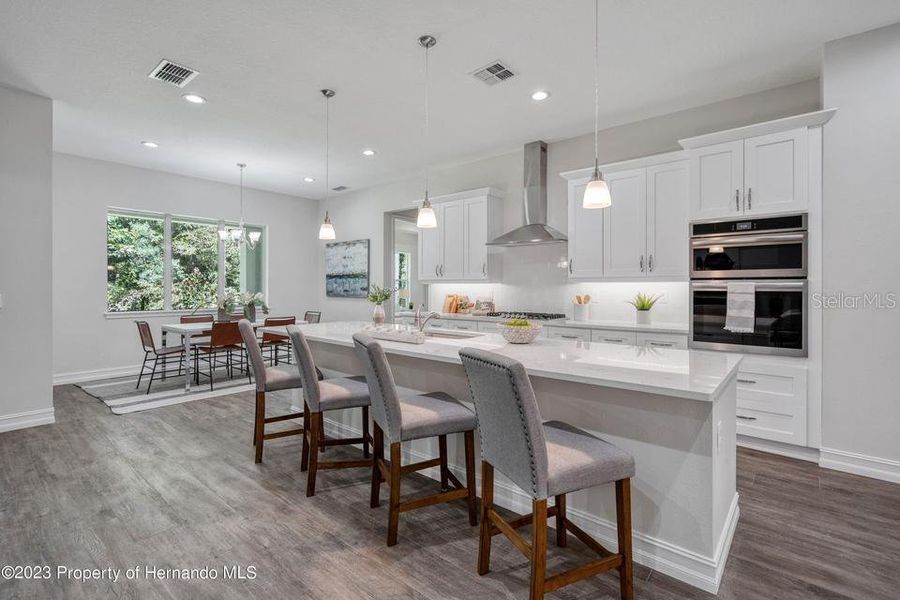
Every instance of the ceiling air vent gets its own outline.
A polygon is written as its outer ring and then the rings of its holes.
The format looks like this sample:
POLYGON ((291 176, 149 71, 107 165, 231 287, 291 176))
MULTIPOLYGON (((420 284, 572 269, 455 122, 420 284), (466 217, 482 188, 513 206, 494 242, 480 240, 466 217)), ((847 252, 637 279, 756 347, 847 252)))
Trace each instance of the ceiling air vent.
POLYGON ((508 80, 516 75, 504 64, 498 60, 492 62, 485 66, 471 73, 477 79, 488 85, 493 85, 508 80))
POLYGON ((336 192, 341 192, 346 190, 349 189, 348 187, 343 185, 340 185, 333 188, 331 189, 336 192))
POLYGON ((148 75, 149 78, 154 79, 168 83, 177 87, 182 88, 199 74, 197 71, 178 64, 164 58, 148 75))

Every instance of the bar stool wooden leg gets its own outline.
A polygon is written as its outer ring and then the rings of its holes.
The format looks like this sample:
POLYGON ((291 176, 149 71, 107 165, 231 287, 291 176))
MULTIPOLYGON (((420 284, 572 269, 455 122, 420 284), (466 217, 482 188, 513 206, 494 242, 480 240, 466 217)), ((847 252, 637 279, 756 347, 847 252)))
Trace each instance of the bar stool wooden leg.
POLYGON ((449 488, 449 472, 447 452, 447 439, 446 435, 438 435, 439 443, 440 475, 441 490, 446 492, 449 488))
POLYGON ((494 471, 493 466, 486 461, 482 461, 482 490, 481 513, 481 522, 478 561, 477 571, 479 575, 486 575, 490 570, 490 560, 492 531, 492 524, 490 514, 493 509, 493 481, 494 471))
POLYGON ((542 600, 544 596, 544 586, 546 570, 547 530, 547 499, 533 500, 533 518, 532 522, 533 536, 532 542, 530 600, 542 600))
POLYGON ((362 409, 362 426, 363 448, 363 454, 364 458, 370 458, 369 441, 370 436, 369 431, 369 407, 365 405, 362 409))
POLYGON ((468 492, 467 500, 470 526, 474 526, 478 524, 477 513, 475 475, 474 441, 474 431, 466 431, 464 434, 465 458, 466 466, 466 484, 468 492))
POLYGON ((304 404, 304 430, 302 434, 301 472, 307 471, 309 462, 309 437, 310 429, 309 425, 310 421, 310 412, 308 406, 304 404))
POLYGON ((255 463, 261 463, 263 455, 263 446, 264 442, 263 437, 264 431, 265 409, 265 392, 257 392, 256 397, 255 433, 255 463))
POLYGON ((377 423, 373 423, 373 451, 372 464, 373 464, 372 473, 370 507, 377 508, 380 504, 380 487, 382 480, 381 472, 380 470, 384 455, 383 438, 383 431, 377 423))
POLYGON ((401 472, 401 447, 400 443, 392 443, 390 446, 390 500, 388 534, 387 545, 392 546, 397 544, 399 520, 400 488, 401 472))
POLYGON ((622 563, 619 568, 620 578, 620 591, 622 600, 634 600, 633 581, 632 541, 631 522, 631 498, 630 479, 616 480, 616 499, 618 546, 618 553, 622 555, 622 563))
POLYGON ((567 536, 565 523, 566 517, 566 494, 555 496, 556 518, 556 543, 558 547, 567 547, 567 536))
POLYGON ((307 497, 314 496, 315 492, 317 469, 318 471, 318 461, 319 447, 321 443, 320 437, 320 432, 322 413, 318 412, 309 414, 309 428, 311 432, 311 438, 309 442, 309 451, 310 453, 307 480, 307 489, 306 493, 307 497))

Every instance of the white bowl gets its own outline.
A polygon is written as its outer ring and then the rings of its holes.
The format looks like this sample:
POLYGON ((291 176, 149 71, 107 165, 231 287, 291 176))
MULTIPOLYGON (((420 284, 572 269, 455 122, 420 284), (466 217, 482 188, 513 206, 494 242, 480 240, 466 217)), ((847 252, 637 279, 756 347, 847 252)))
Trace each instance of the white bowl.
POLYGON ((530 322, 528 326, 509 326, 504 323, 498 324, 498 329, 504 339, 508 342, 514 344, 527 344, 533 342, 540 334, 542 327, 541 323, 530 322))

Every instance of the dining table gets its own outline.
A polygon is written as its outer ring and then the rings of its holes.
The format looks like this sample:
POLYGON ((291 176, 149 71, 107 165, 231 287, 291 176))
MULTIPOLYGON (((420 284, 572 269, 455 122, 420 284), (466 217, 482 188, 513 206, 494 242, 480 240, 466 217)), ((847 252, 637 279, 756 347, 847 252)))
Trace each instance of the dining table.
MULTIPOLYGON (((192 383, 191 360, 191 346, 200 343, 201 339, 209 336, 213 323, 207 320, 206 322, 178 323, 167 323, 161 325, 162 343, 165 348, 167 341, 167 334, 180 335, 184 349, 183 358, 185 377, 185 383, 184 388, 186 392, 190 392, 192 383)), ((265 326, 265 321, 257 320, 252 324, 255 330, 265 326)), ((297 320, 295 324, 306 324, 304 320, 297 320)))

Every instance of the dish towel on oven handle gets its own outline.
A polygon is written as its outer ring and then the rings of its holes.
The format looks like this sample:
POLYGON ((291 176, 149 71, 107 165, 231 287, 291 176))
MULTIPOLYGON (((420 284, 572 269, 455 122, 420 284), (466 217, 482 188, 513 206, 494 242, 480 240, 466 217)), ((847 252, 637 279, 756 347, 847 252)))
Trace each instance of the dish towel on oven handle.
POLYGON ((753 333, 755 322, 755 282, 727 282, 726 317, 724 329, 735 333, 753 333))

